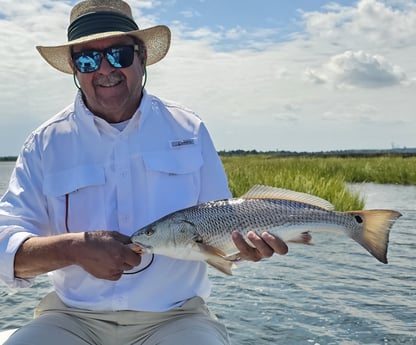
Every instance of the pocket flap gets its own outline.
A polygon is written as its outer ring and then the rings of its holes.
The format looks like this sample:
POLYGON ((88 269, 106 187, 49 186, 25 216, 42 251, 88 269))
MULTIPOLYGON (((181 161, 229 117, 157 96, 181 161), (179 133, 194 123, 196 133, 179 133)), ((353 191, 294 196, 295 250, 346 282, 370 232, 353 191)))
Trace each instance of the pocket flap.
POLYGON ((186 174, 195 172, 202 167, 203 161, 201 153, 198 148, 181 148, 181 149, 150 152, 143 153, 144 164, 148 170, 162 172, 172 174, 186 174))
POLYGON ((79 166, 75 168, 47 174, 45 177, 43 190, 46 195, 57 197, 58 196, 63 195, 88 186, 94 186, 103 185, 105 182, 105 175, 103 166, 89 165, 87 166, 79 166))

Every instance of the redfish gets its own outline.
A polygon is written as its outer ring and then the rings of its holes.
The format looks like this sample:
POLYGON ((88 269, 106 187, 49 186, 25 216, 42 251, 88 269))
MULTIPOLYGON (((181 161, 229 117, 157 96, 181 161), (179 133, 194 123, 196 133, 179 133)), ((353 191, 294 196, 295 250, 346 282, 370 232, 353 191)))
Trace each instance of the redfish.
POLYGON ((231 235, 233 231, 238 231, 244 236, 248 244, 252 245, 245 235, 251 230, 259 234, 266 231, 280 238, 286 242, 298 242, 308 244, 310 239, 309 232, 342 232, 357 242, 382 263, 387 263, 387 253, 390 231, 396 219, 402 215, 397 211, 379 209, 342 212, 334 211, 333 205, 324 199, 308 194, 279 188, 256 185, 241 197, 207 202, 174 212, 136 231, 131 237, 132 243, 140 247, 141 252, 152 253, 185 260, 203 260, 226 274, 232 275, 233 259, 239 254, 231 235))

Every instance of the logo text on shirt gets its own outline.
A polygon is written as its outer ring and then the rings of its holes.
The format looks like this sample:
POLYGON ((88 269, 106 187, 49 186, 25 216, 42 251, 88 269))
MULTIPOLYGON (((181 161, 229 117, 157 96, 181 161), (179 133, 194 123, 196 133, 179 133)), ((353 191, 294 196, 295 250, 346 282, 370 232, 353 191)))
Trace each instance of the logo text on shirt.
POLYGON ((196 139, 194 138, 188 138, 190 139, 186 139, 170 141, 170 147, 172 148, 176 148, 188 145, 193 145, 196 143, 196 139))

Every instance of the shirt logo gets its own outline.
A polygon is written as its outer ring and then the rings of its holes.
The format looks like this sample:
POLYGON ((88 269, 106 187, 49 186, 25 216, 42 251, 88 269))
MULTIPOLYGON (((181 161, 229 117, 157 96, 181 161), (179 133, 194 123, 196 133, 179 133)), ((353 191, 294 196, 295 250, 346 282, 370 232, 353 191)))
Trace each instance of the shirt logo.
POLYGON ((196 143, 196 139, 194 138, 190 138, 188 139, 184 139, 180 140, 170 141, 170 147, 173 148, 177 148, 189 145, 193 145, 196 143))

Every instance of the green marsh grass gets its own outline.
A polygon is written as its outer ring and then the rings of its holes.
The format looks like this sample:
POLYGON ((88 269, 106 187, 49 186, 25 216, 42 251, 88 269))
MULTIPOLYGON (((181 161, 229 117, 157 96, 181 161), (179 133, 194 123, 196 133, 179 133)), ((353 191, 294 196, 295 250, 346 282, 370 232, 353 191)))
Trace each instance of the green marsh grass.
POLYGON ((262 154, 255 155, 221 156, 229 181, 230 189, 234 196, 240 196, 256 184, 261 184, 279 187, 313 194, 323 198, 334 204, 336 210, 342 211, 363 209, 365 205, 364 199, 359 195, 348 190, 347 183, 373 182, 375 183, 411 185, 416 184, 416 157, 351 157, 346 158, 340 157, 284 157, 262 154))

